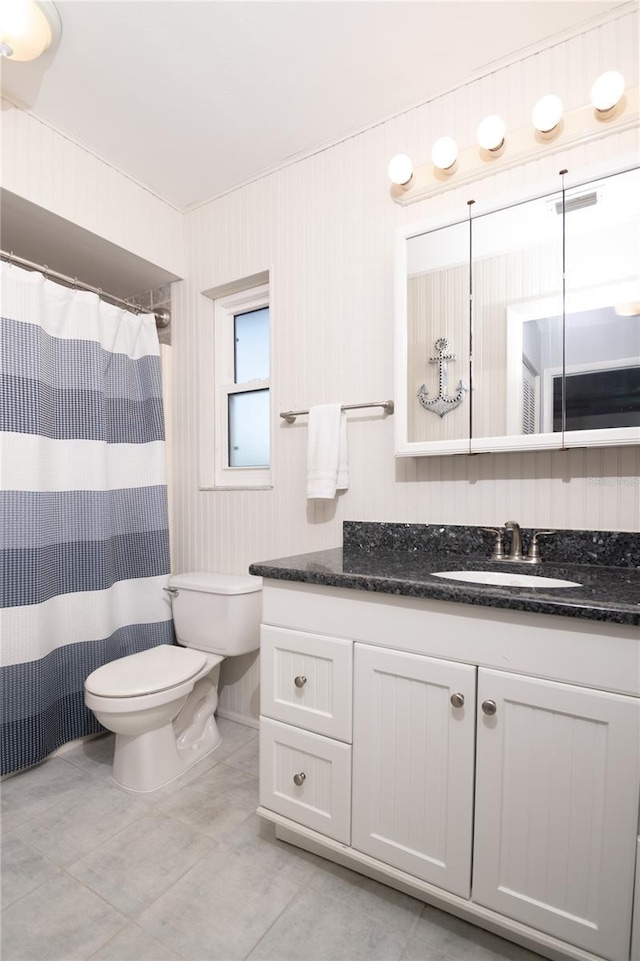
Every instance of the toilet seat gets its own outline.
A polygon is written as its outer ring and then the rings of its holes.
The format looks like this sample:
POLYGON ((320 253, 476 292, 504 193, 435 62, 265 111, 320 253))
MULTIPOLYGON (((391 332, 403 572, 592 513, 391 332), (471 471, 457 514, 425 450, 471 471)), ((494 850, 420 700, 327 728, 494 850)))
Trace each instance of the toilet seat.
POLYGON ((89 675, 85 682, 85 690, 91 694, 104 698, 133 698, 168 691, 179 687, 196 676, 207 664, 208 659, 205 653, 193 649, 168 645, 161 645, 135 654, 119 658, 98 668, 89 675))

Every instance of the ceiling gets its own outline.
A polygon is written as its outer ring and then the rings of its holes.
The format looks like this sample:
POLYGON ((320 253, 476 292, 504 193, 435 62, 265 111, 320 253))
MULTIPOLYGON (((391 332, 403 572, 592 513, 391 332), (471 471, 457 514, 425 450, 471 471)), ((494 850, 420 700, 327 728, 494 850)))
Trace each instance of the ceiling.
POLYGON ((417 103, 499 59, 607 12, 621 3, 533 0, 412 2, 301 0, 296 2, 196 0, 110 0, 56 0, 64 28, 59 47, 33 63, 2 63, 3 94, 180 209, 201 203, 288 161, 339 139, 417 103))

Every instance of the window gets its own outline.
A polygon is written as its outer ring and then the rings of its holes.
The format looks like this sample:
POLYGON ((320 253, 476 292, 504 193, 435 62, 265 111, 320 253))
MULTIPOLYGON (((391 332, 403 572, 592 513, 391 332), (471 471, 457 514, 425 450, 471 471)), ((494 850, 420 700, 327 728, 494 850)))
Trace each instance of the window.
MULTIPOLYGON (((565 430, 604 429, 622 427, 640 427, 640 366, 620 367, 603 362, 602 368, 575 373, 567 373, 564 390, 565 430)), ((561 376, 554 376, 553 381, 553 431, 562 431, 563 381, 561 376)))
POLYGON ((203 330, 201 365, 202 402, 201 423, 202 462, 200 487, 205 488, 262 488, 271 486, 270 430, 271 426, 270 351, 270 316, 268 283, 249 288, 225 293, 219 290, 207 292, 214 300, 212 339, 209 330, 203 330), (213 353, 213 378, 211 367, 211 349, 213 353))

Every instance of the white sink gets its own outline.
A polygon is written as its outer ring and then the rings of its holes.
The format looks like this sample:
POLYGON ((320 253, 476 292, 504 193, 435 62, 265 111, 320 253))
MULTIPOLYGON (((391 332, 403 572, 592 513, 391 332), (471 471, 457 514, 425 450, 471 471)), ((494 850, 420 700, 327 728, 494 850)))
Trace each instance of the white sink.
POLYGON ((503 571, 498 572, 492 571, 452 571, 448 572, 437 572, 432 575, 440 578, 489 585, 495 585, 511 587, 567 588, 581 586, 579 583, 567 580, 503 571))

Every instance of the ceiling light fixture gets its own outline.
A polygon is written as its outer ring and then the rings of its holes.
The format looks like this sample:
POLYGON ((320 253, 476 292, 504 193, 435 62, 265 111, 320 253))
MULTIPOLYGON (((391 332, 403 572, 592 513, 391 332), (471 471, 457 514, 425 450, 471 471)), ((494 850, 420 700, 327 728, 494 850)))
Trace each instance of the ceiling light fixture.
POLYGON ((438 170, 448 173, 452 173, 458 156, 458 149, 456 141, 452 138, 448 137, 440 137, 434 144, 432 148, 431 155, 432 163, 438 170))
POLYGON ((59 41, 62 27, 59 14, 52 0, 4 0, 0 9, 0 55, 8 59, 22 62, 34 60, 59 41))
POLYGON ((614 309, 617 316, 622 317, 632 317, 640 315, 640 301, 630 302, 631 303, 616 304, 614 309))
POLYGON ((413 177, 413 165, 410 157, 404 154, 398 154, 393 157, 390 162, 388 168, 388 176, 393 183, 401 187, 407 187, 410 183, 413 177))
POLYGON ((501 117, 497 115, 489 115, 483 119, 477 129, 477 140, 480 147, 494 155, 500 151, 505 143, 505 135, 506 129, 505 124, 501 117))
POLYGON ((537 101, 533 109, 531 118, 534 128, 540 133, 544 135, 559 134, 559 125, 562 118, 563 110, 562 102, 559 97, 553 94, 548 94, 537 101))
POLYGON ((625 82, 622 74, 616 71, 607 71, 598 77, 591 88, 591 103, 599 115, 606 115, 615 108, 623 96, 625 88, 625 82))

